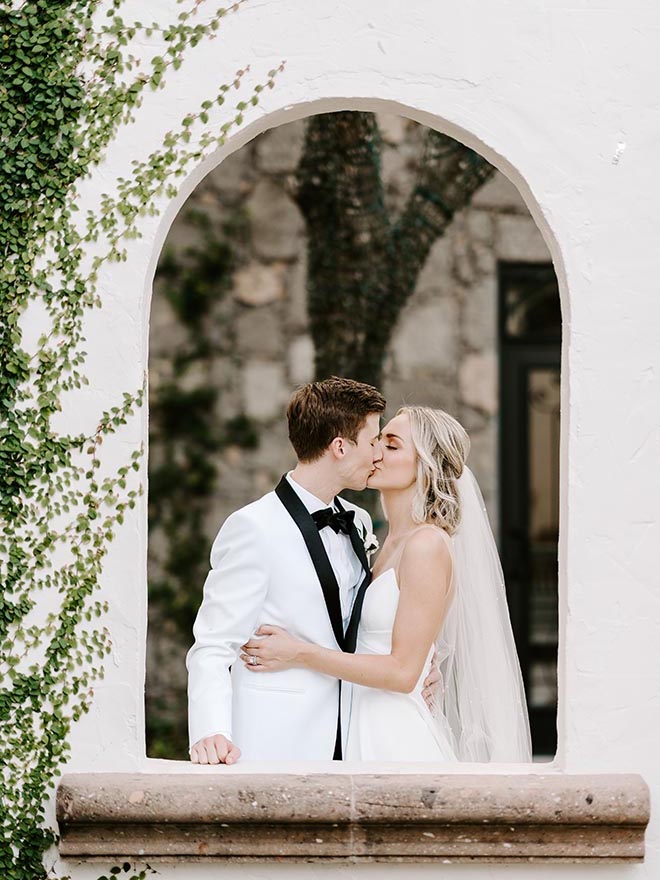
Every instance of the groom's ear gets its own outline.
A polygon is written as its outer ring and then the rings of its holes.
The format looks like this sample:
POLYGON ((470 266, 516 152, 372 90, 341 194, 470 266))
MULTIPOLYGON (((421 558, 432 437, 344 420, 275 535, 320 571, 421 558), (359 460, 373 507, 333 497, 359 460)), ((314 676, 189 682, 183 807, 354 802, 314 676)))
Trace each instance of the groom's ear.
POLYGON ((331 442, 328 448, 331 452, 334 458, 339 459, 343 458, 345 454, 346 450, 346 443, 343 437, 335 437, 331 442))

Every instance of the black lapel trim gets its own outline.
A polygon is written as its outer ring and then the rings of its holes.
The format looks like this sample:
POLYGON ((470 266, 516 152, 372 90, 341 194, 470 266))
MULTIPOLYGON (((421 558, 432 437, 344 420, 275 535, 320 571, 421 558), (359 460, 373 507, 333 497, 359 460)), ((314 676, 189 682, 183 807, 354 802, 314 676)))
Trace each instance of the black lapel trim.
MULTIPOLYGON (((359 535, 356 527, 353 523, 350 534, 351 543, 365 571, 365 575, 356 592, 350 618, 344 638, 344 651, 354 653, 357 642, 357 636, 362 607, 366 590, 371 580, 371 572, 366 552, 362 540, 359 535)), ((335 497, 335 503, 340 510, 344 510, 339 498, 335 497)))
MULTIPOLYGON (((365 574, 370 574, 370 568, 364 545, 362 540, 360 537, 354 522, 353 521, 349 536, 354 550, 363 567, 365 574)), ((341 512, 344 512, 345 510, 338 497, 335 497, 334 501, 336 505, 341 512)))
POLYGON ((289 482, 285 474, 280 481, 275 490, 279 499, 301 532, 320 582, 330 620, 337 643, 343 649, 344 641, 343 622, 339 594, 339 587, 333 569, 326 552, 317 527, 309 512, 289 482))
POLYGON ((371 574, 367 573, 357 590, 354 601, 350 619, 345 633, 343 650, 350 653, 354 653, 356 647, 358 630, 364 598, 371 579, 371 574))

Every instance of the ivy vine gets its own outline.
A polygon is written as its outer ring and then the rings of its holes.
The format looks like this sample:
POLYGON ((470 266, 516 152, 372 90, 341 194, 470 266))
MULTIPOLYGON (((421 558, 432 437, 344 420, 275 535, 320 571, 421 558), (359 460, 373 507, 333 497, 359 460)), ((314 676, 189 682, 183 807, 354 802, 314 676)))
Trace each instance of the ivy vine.
MULTIPOLYGON (((106 411, 90 414, 91 426, 76 433, 69 430, 67 414, 89 380, 85 377, 84 322, 87 313, 100 305, 99 278, 107 263, 126 260, 126 241, 139 236, 141 217, 158 212, 158 199, 176 196, 179 179, 241 124, 248 103, 258 104, 260 91, 274 85, 276 69, 251 91, 250 97, 221 112, 232 88, 241 88, 247 67, 186 115, 155 152, 133 162, 131 173, 100 199, 97 209, 82 216, 78 209, 79 185, 103 159, 119 128, 131 124, 147 90, 164 88, 166 72, 180 68, 187 51, 216 32, 224 15, 237 10, 244 0, 199 19, 204 0, 195 0, 170 23, 125 22, 121 16, 123 0, 30 0, 0 3, 0 59, 4 74, 0 89, 0 563, 0 800, 0 876, 5 880, 35 880, 53 875, 47 863, 57 833, 46 822, 45 807, 69 754, 69 729, 91 705, 94 682, 103 676, 103 659, 110 649, 110 635, 103 622, 109 606, 98 598, 97 588, 110 542, 141 491, 141 449, 135 449, 121 468, 110 469, 102 446, 132 418, 144 399, 144 388, 130 389, 106 411), (25 330, 39 324, 44 331, 35 343, 25 330)), ((110 874, 130 873, 131 865, 112 868, 110 874)))

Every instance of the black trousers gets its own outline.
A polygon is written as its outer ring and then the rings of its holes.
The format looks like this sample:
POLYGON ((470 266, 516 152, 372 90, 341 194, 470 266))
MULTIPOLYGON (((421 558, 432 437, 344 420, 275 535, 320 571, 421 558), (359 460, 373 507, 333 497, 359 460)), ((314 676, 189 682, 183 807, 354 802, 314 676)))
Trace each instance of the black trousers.
POLYGON ((333 760, 343 760, 342 749, 342 740, 341 717, 341 694, 342 682, 339 680, 339 695, 338 710, 337 727, 335 743, 333 755, 333 760))

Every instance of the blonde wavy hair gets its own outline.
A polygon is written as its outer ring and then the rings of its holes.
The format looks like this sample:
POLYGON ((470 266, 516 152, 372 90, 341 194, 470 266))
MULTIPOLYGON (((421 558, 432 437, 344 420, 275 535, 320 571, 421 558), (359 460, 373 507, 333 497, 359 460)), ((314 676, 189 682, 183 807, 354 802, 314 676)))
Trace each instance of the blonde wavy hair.
POLYGON ((421 406, 404 406, 399 409, 397 415, 407 413, 410 422, 412 438, 417 455, 417 488, 412 505, 413 521, 420 523, 430 522, 439 526, 450 534, 454 534, 460 522, 461 515, 456 482, 463 472, 470 446, 470 440, 466 431, 456 419, 442 410, 421 406))

